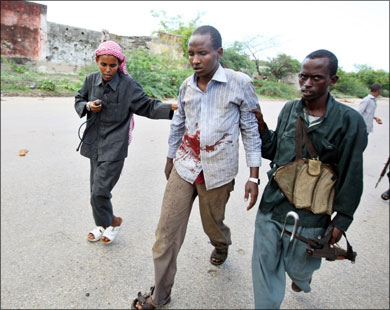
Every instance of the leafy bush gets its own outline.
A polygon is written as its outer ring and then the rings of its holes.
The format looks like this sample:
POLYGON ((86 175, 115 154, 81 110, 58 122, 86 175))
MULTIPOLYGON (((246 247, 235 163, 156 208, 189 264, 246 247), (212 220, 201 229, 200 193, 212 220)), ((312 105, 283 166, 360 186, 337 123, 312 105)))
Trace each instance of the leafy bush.
POLYGON ((339 68, 338 72, 339 80, 332 89, 336 90, 336 91, 347 95, 361 98, 365 97, 370 91, 370 86, 375 83, 381 84, 383 88, 381 95, 385 97, 389 97, 389 73, 382 70, 374 70, 370 67, 366 65, 356 65, 355 67, 359 70, 356 72, 346 72, 339 68))
POLYGON ((21 74, 25 73, 28 69, 23 65, 19 65, 15 63, 10 63, 10 65, 14 72, 21 74))
POLYGON ((271 97, 274 97, 283 98, 291 100, 296 98, 300 96, 299 92, 296 90, 291 86, 284 83, 279 82, 275 80, 264 80, 254 79, 254 83, 256 90, 256 92, 260 95, 271 97))
POLYGON ((96 64, 92 64, 94 65, 85 66, 81 68, 77 71, 77 75, 81 78, 80 79, 84 80, 86 76, 87 76, 91 73, 98 71, 98 68, 96 64))
POLYGON ((83 80, 85 79, 76 81, 71 81, 67 78, 64 78, 60 80, 60 86, 61 86, 65 89, 74 92, 76 92, 82 88, 83 80))
POLYGON ((337 83, 332 87, 331 91, 335 93, 340 93, 361 98, 365 97, 369 92, 370 91, 368 87, 363 84, 354 74, 344 72, 341 68, 339 68, 338 73, 339 79, 337 83))
POLYGON ((145 92, 148 96, 163 99, 167 97, 177 97, 178 95, 180 86, 185 79, 193 73, 193 70, 187 66, 187 62, 185 58, 178 60, 173 59, 166 53, 156 55, 152 55, 150 51, 140 47, 136 50, 130 51, 127 56, 127 70, 131 76, 137 80, 143 88, 145 92))
POLYGON ((56 83, 49 79, 42 79, 38 80, 39 89, 42 89, 50 91, 54 91, 56 87, 56 83))

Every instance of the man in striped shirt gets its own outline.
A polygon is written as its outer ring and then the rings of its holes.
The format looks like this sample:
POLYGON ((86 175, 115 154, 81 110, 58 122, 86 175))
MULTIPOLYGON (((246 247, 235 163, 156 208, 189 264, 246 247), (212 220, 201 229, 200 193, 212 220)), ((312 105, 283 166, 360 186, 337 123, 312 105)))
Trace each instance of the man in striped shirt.
POLYGON ((261 162, 261 141, 255 116, 251 111, 259 106, 258 99, 251 79, 243 73, 224 68, 218 63, 223 53, 221 36, 216 28, 209 26, 203 26, 195 30, 189 41, 188 47, 189 61, 194 70, 194 74, 185 80, 181 86, 178 101, 178 109, 172 119, 169 140, 169 148, 165 172, 168 181, 165 192, 153 250, 155 274, 155 285, 149 294, 143 295, 139 293, 132 306, 138 309, 152 309, 168 303, 175 278, 177 257, 184 238, 193 202, 198 197, 203 228, 214 248, 209 261, 215 265, 220 265, 226 260, 231 239, 229 227, 224 224, 225 208, 234 185, 234 179, 238 172, 239 140, 240 132, 246 154, 246 161, 249 168, 249 178, 245 186, 245 200, 251 199, 246 209, 252 208, 257 199, 259 182, 258 175, 261 162))

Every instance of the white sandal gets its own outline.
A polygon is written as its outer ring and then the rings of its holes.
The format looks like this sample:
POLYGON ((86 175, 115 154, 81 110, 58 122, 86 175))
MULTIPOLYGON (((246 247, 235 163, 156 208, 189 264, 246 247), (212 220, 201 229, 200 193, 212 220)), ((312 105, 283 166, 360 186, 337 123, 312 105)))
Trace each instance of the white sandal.
POLYGON ((102 239, 102 243, 107 244, 111 243, 116 237, 121 227, 122 226, 109 226, 104 232, 102 236, 110 240, 108 241, 103 241, 102 239))
POLYGON ((95 237, 92 239, 88 238, 87 237, 88 241, 94 242, 99 241, 102 237, 104 233, 105 230, 104 229, 102 226, 97 226, 92 230, 88 233, 91 234, 95 237))

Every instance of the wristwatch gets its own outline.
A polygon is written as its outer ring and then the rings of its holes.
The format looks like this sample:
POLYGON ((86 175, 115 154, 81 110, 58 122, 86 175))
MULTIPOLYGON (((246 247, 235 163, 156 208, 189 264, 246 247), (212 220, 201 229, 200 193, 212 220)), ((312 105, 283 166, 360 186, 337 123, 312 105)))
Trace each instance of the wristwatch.
POLYGON ((258 185, 260 185, 260 180, 261 179, 257 178, 250 177, 248 180, 257 184, 258 185))

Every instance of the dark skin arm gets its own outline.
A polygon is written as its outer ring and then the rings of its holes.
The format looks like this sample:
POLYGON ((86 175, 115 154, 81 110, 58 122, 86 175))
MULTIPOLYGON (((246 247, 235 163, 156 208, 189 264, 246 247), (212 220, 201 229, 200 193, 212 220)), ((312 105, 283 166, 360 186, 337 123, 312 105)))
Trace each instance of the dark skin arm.
MULTIPOLYGON (((258 186, 257 184, 253 182, 248 180, 246 183, 245 188, 245 193, 244 200, 247 201, 250 194, 250 202, 248 206, 247 207, 247 211, 249 211, 255 204, 257 200, 258 196, 258 186)), ((259 168, 257 167, 250 167, 250 177, 257 178, 259 173, 259 168)))
POLYGON ((261 132, 265 130, 266 128, 267 127, 265 121, 264 123, 263 115, 260 111, 260 107, 258 105, 257 109, 249 111, 253 113, 254 113, 258 122, 258 128, 259 132, 261 132))
POLYGON ((332 233, 331 239, 330 239, 329 243, 331 246, 331 247, 340 240, 343 234, 343 231, 342 231, 336 227, 334 227, 332 233))
MULTIPOLYGON (((266 123, 264 122, 263 115, 260 111, 260 110, 259 106, 256 110, 251 110, 255 115, 258 122, 258 129, 260 133, 266 129, 266 123)), ((336 227, 334 227, 332 233, 331 240, 330 238, 329 244, 332 246, 340 240, 344 232, 336 227)))
POLYGON ((171 158, 167 157, 167 159, 164 171, 167 181, 168 180, 173 167, 173 158, 171 158))

